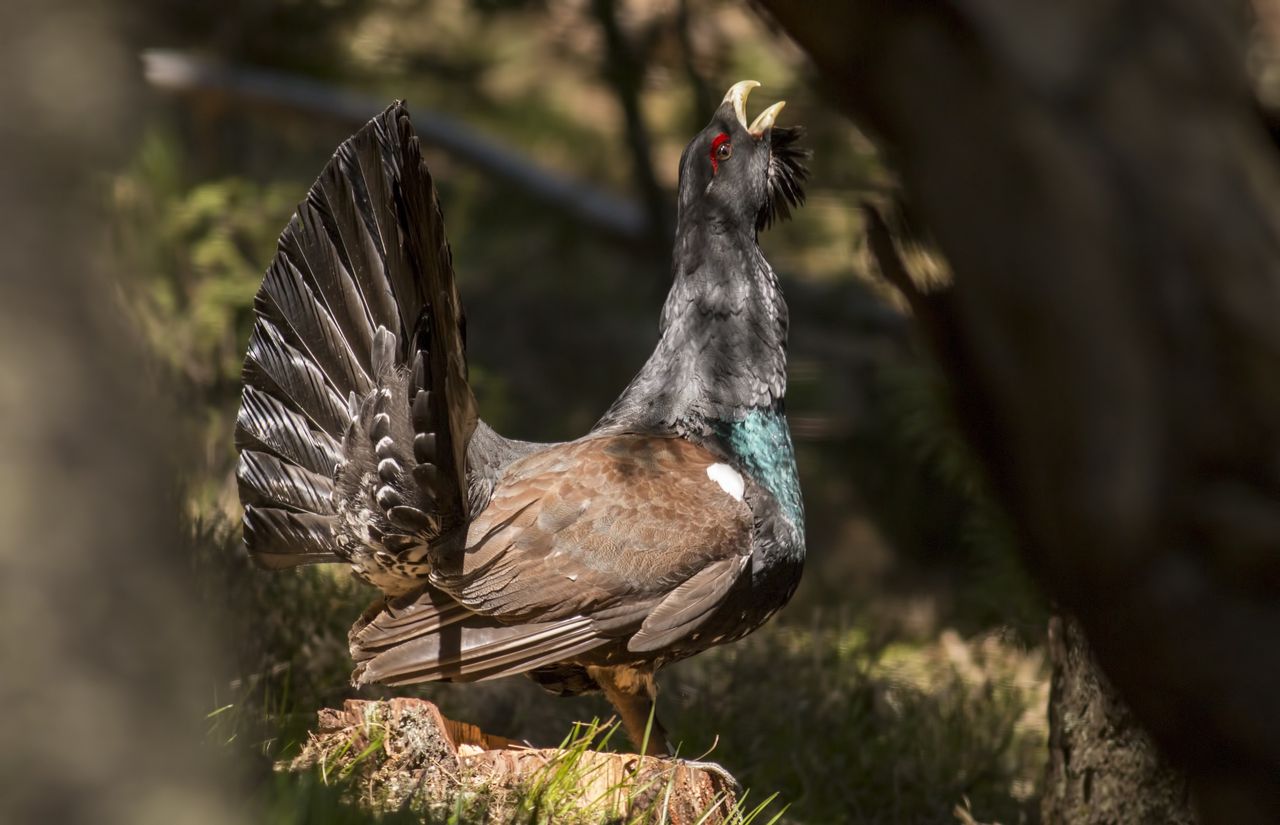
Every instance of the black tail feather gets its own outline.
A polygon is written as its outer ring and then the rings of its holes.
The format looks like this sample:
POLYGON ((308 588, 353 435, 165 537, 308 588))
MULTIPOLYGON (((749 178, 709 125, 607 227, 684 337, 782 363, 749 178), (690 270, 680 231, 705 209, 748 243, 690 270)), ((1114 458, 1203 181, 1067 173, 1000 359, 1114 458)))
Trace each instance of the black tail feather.
POLYGON ((284 403, 258 388, 251 385, 245 387, 237 420, 236 445, 241 450, 250 449, 264 451, 286 461, 316 473, 331 476, 342 461, 341 447, 337 440, 322 431, 315 430, 303 416, 286 407, 284 403))
POLYGON ((294 347, 305 352, 324 374, 330 386, 342 396, 353 392, 362 397, 373 387, 371 379, 332 316, 305 281, 301 273, 285 257, 278 257, 269 269, 255 303, 256 312, 272 321, 294 347))
POLYGON ((280 509, 255 507, 251 505, 245 507, 244 524, 245 541, 251 556, 261 566, 272 569, 279 569, 313 563, 326 563, 339 561, 331 518, 308 513, 296 513, 280 509))
POLYGON ((424 272, 425 306, 411 320, 406 318, 415 350, 410 398, 413 405, 415 434, 434 436, 420 444, 415 438, 415 455, 419 463, 414 473, 423 494, 434 502, 442 528, 458 525, 467 517, 466 445, 478 422, 477 406, 466 377, 465 318, 452 274, 451 252, 444 236, 444 224, 436 194, 407 114, 402 111, 395 120, 396 139, 405 146, 405 175, 421 176, 428 185, 402 187, 404 219, 411 242, 405 245, 413 271, 424 272), (432 445, 435 450, 428 452, 424 447, 432 445), (424 403, 430 412, 423 416, 424 403))
POLYGON ((316 186, 311 192, 281 236, 279 254, 300 272, 306 282, 325 305, 349 347, 356 355, 362 368, 370 373, 369 355, 374 325, 361 293, 341 258, 322 216, 322 204, 317 203, 316 186))
POLYGON ((241 454, 237 472, 241 501, 257 506, 283 507, 319 515, 331 515, 335 512, 331 496, 335 486, 330 478, 280 460, 274 456, 261 452, 246 450, 241 454))
POLYGON ((258 319, 250 341, 243 376, 246 385, 237 426, 237 445, 244 452, 238 473, 242 501, 246 504, 246 537, 254 554, 270 555, 273 567, 322 560, 338 551, 370 580, 422 575, 422 547, 466 520, 465 449, 478 417, 467 381, 462 313, 437 196, 405 107, 397 102, 339 147, 288 225, 254 304, 258 319))
POLYGON ((291 408, 300 412, 319 428, 335 438, 341 437, 350 421, 346 399, 338 394, 326 383, 324 375, 315 364, 300 351, 288 344, 275 326, 261 317, 256 324, 251 335, 243 373, 245 383, 264 389, 270 394, 288 403, 291 408))

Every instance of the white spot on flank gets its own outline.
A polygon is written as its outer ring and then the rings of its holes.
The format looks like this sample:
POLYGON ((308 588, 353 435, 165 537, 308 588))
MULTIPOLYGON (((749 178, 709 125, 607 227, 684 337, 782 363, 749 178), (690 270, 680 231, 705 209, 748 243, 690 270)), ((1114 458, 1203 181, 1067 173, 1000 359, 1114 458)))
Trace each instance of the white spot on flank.
POLYGON ((744 479, 735 469, 724 463, 716 463, 709 466, 706 471, 709 478, 714 481, 727 493, 736 500, 742 501, 745 488, 744 479))

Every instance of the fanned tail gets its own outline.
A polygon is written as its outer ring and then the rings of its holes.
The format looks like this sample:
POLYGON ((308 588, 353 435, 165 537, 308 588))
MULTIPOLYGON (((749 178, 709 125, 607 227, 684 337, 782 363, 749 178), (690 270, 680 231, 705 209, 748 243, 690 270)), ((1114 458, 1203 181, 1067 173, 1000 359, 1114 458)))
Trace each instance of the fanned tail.
POLYGON ((268 567, 346 560, 371 582, 383 576, 414 578, 425 546, 466 521, 466 443, 476 425, 476 405, 467 381, 462 312, 436 193, 405 106, 395 103, 340 146, 285 229, 255 302, 256 320, 243 369, 244 389, 236 433, 240 459, 237 476, 245 515, 245 539, 253 558, 268 567))

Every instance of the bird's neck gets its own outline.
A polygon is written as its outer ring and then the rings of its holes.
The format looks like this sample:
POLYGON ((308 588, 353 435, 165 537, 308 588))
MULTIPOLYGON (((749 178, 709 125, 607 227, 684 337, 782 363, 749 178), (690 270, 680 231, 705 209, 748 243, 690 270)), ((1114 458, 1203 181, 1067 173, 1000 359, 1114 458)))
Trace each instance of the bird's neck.
POLYGON ((713 422, 740 420, 753 410, 779 410, 785 392, 786 366, 787 309, 775 275, 755 241, 754 233, 720 232, 711 227, 679 227, 674 252, 674 281, 662 310, 659 341, 649 360, 602 420, 600 426, 673 431, 686 436, 707 430, 713 422))
POLYGON ((689 229, 678 230, 674 256, 674 281, 662 311, 659 342, 644 367, 597 425, 596 431, 666 432, 682 436, 730 457, 771 492, 794 529, 802 531, 803 517, 791 438, 784 412, 788 312, 776 276, 757 245, 754 233, 737 235, 704 227, 689 229))

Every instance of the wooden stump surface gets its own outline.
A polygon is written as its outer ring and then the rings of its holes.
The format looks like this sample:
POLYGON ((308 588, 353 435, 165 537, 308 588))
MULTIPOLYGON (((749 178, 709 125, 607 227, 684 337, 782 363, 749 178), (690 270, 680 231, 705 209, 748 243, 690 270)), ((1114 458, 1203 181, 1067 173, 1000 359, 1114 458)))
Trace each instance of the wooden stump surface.
POLYGON ((728 821, 736 802, 734 790, 722 775, 675 760, 573 748, 532 748, 514 740, 486 733, 476 726, 446 718, 432 702, 412 697, 377 701, 347 700, 341 709, 321 709, 317 728, 300 754, 279 768, 296 771, 318 769, 327 782, 337 777, 355 778, 361 805, 382 810, 452 808, 460 795, 489 807, 491 821, 504 821, 522 802, 550 789, 539 804, 573 808, 582 821, 646 820, 665 821, 673 825, 714 824, 728 821))

